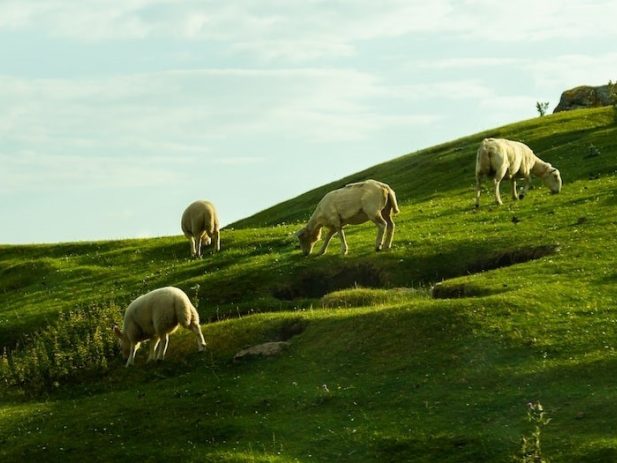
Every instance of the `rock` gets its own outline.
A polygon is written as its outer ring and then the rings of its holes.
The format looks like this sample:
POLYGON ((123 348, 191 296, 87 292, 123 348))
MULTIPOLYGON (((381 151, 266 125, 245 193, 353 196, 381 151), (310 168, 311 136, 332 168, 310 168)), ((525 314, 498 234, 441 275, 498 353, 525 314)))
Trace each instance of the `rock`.
POLYGON ((607 106, 613 104, 609 91, 609 85, 604 85, 602 86, 580 86, 564 91, 561 96, 559 103, 554 110, 554 113, 582 108, 587 108, 603 106, 607 106))
POLYGON ((268 357, 277 355, 290 346, 289 342, 278 341, 280 342, 269 342, 262 344, 256 345, 242 350, 235 354, 234 361, 238 361, 247 358, 252 357, 263 356, 268 357))

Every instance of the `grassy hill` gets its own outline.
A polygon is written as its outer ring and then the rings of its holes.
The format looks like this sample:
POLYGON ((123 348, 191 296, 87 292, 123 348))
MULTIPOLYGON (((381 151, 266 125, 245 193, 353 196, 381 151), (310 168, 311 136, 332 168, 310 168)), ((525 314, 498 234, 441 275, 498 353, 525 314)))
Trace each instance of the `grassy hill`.
POLYGON ((617 408, 617 176, 617 123, 613 107, 560 113, 495 129, 397 158, 309 192, 229 226, 222 233, 222 252, 197 260, 188 259, 188 244, 183 237, 27 246, 0 246, 0 381, 0 461, 94 461, 167 460, 230 462, 399 462, 512 462, 520 453, 522 436, 530 436, 535 425, 527 420, 528 403, 541 402, 551 422, 541 428, 542 453, 553 462, 617 462, 617 439, 613 431, 617 408), (303 258, 295 246, 294 234, 325 192, 349 182, 371 177, 387 182, 396 190, 401 208, 392 251, 373 253, 374 225, 348 227, 349 256, 339 256, 336 236, 327 256, 303 258), (169 283, 186 290, 201 314, 208 351, 199 355, 191 332, 173 334, 166 362, 146 365, 144 347, 134 369, 125 369, 111 338, 110 324, 119 321, 125 305, 138 295, 169 283), (504 207, 494 207, 492 194, 483 194, 481 209, 474 210, 473 173, 477 145, 485 136, 501 136, 522 141, 560 169, 565 183, 561 194, 553 196, 537 181, 525 200, 513 203, 503 184, 504 207), (291 346, 279 357, 233 363, 233 354, 246 346, 272 340, 288 340, 291 346))

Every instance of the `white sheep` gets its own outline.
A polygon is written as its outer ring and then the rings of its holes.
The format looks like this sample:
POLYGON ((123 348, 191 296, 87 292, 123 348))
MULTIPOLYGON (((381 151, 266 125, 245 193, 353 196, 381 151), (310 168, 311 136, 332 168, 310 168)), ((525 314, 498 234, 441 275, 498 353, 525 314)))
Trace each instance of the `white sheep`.
POLYGON ((181 227, 184 234, 190 241, 191 255, 201 257, 202 253, 202 243, 206 246, 212 244, 215 251, 220 251, 219 220, 213 204, 208 201, 199 200, 192 203, 186 208, 182 216, 181 223, 181 227))
POLYGON ((135 355, 142 341, 150 340, 150 349, 148 360, 163 360, 168 346, 169 336, 180 325, 194 332, 198 339, 198 351, 204 351, 206 344, 200 326, 199 315, 186 294, 180 289, 173 287, 164 287, 152 291, 137 298, 127 307, 124 318, 124 325, 121 331, 117 325, 112 328, 118 338, 123 355, 127 359, 126 368, 134 363, 135 355))
POLYGON ((562 181, 559 170, 555 168, 549 163, 543 161, 535 155, 529 147, 522 143, 505 139, 486 138, 482 141, 477 152, 476 165, 476 207, 479 207, 481 181, 484 176, 493 178, 495 190, 495 200, 498 206, 503 204, 500 195, 500 183, 503 178, 510 179, 512 186, 512 198, 515 200, 519 199, 516 189, 516 178, 526 178, 526 183, 520 198, 526 194, 531 182, 531 175, 540 177, 549 188, 553 194, 559 193, 562 186, 562 181))
POLYGON ((343 228, 347 224, 360 224, 371 220, 378 228, 375 248, 377 252, 384 248, 388 250, 391 246, 395 226, 390 215, 399 213, 395 192, 386 184, 373 180, 367 180, 362 182, 349 184, 342 188, 327 193, 318 204, 316 209, 310 218, 306 226, 296 234, 300 242, 300 246, 304 255, 308 256, 312 251, 314 244, 320 239, 322 226, 327 229, 323 244, 317 255, 324 254, 332 237, 338 232, 341 242, 341 254, 347 254, 348 248, 343 228))

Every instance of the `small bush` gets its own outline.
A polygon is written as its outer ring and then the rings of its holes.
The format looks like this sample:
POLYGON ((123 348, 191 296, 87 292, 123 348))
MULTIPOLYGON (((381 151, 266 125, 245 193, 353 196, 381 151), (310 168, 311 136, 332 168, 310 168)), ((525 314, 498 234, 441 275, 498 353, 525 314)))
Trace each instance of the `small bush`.
POLYGON ((102 372, 108 369, 109 360, 118 355, 118 348, 111 327, 120 321, 120 310, 117 306, 111 305, 106 307, 94 307, 61 313, 57 321, 31 336, 25 337, 21 344, 10 350, 5 348, 0 358, 0 382, 10 387, 15 387, 30 395, 49 391, 63 383, 79 378, 80 373, 102 372))
POLYGON ((550 102, 536 102, 536 109, 541 117, 545 115, 548 109, 549 103, 550 102))
POLYGON ((522 436, 520 456, 514 460, 521 463, 548 463, 548 460, 542 455, 541 440, 543 427, 549 424, 551 419, 547 418, 544 410, 540 402, 528 404, 527 420, 533 425, 533 430, 529 436, 522 436))

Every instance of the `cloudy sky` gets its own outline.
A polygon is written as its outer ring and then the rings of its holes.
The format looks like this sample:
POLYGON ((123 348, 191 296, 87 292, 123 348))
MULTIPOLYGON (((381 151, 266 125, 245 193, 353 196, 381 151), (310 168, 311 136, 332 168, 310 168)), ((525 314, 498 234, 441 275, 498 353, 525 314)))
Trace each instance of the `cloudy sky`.
POLYGON ((582 84, 600 85, 616 78, 617 2, 600 0, 526 0, 509 2, 481 0, 284 0, 174 1, 168 0, 0 0, 0 243, 32 243, 172 235, 180 234, 179 221, 184 207, 197 198, 214 201, 224 225, 324 183, 409 152, 489 128, 536 116, 535 101, 549 101, 552 111, 562 90, 582 84))

